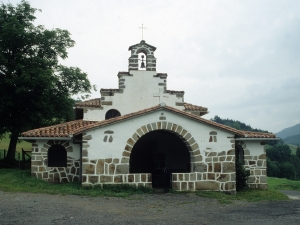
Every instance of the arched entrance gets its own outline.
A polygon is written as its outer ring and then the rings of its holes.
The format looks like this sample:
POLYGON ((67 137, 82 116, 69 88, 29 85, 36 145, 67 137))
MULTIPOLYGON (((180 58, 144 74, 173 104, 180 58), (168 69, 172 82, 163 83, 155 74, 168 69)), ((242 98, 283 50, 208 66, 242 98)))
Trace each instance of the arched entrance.
POLYGON ((152 187, 157 188, 163 187, 164 179, 164 169, 169 166, 171 173, 190 173, 190 155, 189 150, 186 145, 181 138, 177 135, 173 133, 163 130, 156 130, 148 133, 141 137, 135 144, 131 152, 129 164, 130 164, 129 171, 131 173, 152 173, 152 187))

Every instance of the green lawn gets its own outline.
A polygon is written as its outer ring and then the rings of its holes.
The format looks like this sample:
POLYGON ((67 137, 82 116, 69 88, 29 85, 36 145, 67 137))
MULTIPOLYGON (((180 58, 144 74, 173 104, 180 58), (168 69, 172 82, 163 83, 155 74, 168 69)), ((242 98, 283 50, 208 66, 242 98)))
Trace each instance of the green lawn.
POLYGON ((270 190, 299 190, 300 192, 300 181, 296 181, 290 180, 283 178, 268 177, 268 186, 270 190))

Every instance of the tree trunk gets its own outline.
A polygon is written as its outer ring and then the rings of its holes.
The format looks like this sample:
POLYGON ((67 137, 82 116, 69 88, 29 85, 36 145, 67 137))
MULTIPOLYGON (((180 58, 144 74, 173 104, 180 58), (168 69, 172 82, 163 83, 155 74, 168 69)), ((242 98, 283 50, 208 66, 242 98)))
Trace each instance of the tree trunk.
POLYGON ((17 141, 18 141, 18 136, 19 132, 13 131, 11 134, 11 136, 8 150, 7 154, 5 158, 6 163, 11 164, 9 165, 14 165, 16 162, 15 157, 17 141))

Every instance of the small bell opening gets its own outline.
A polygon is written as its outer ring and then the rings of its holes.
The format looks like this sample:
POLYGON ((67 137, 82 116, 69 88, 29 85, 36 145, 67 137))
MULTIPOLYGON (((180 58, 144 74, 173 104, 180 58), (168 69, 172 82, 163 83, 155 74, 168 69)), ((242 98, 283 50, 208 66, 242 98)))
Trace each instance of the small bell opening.
POLYGON ((145 70, 146 68, 146 60, 143 58, 145 58, 145 54, 144 53, 140 53, 139 56, 140 65, 139 68, 141 70, 145 70))

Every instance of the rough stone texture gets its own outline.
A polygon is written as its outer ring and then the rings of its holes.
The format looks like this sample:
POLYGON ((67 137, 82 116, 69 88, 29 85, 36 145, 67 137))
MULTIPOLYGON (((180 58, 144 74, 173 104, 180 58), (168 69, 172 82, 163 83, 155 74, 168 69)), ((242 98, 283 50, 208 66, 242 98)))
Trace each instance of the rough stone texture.
POLYGON ((222 173, 228 173, 235 172, 235 163, 233 162, 222 162, 222 173))
POLYGON ((207 172, 207 164, 203 163, 195 163, 194 166, 194 172, 207 172))
POLYGON ((195 189, 198 190, 211 190, 220 191, 220 184, 218 182, 212 181, 198 181, 194 183, 196 184, 195 189))
POLYGON ((111 183, 113 181, 113 177, 111 176, 101 175, 100 178, 100 182, 103 183, 111 183))
POLYGON ((116 165, 116 174, 128 174, 129 172, 129 164, 120 164, 116 165))
POLYGON ((95 172, 95 165, 91 164, 84 163, 86 164, 82 164, 82 173, 85 174, 94 174, 95 172))

